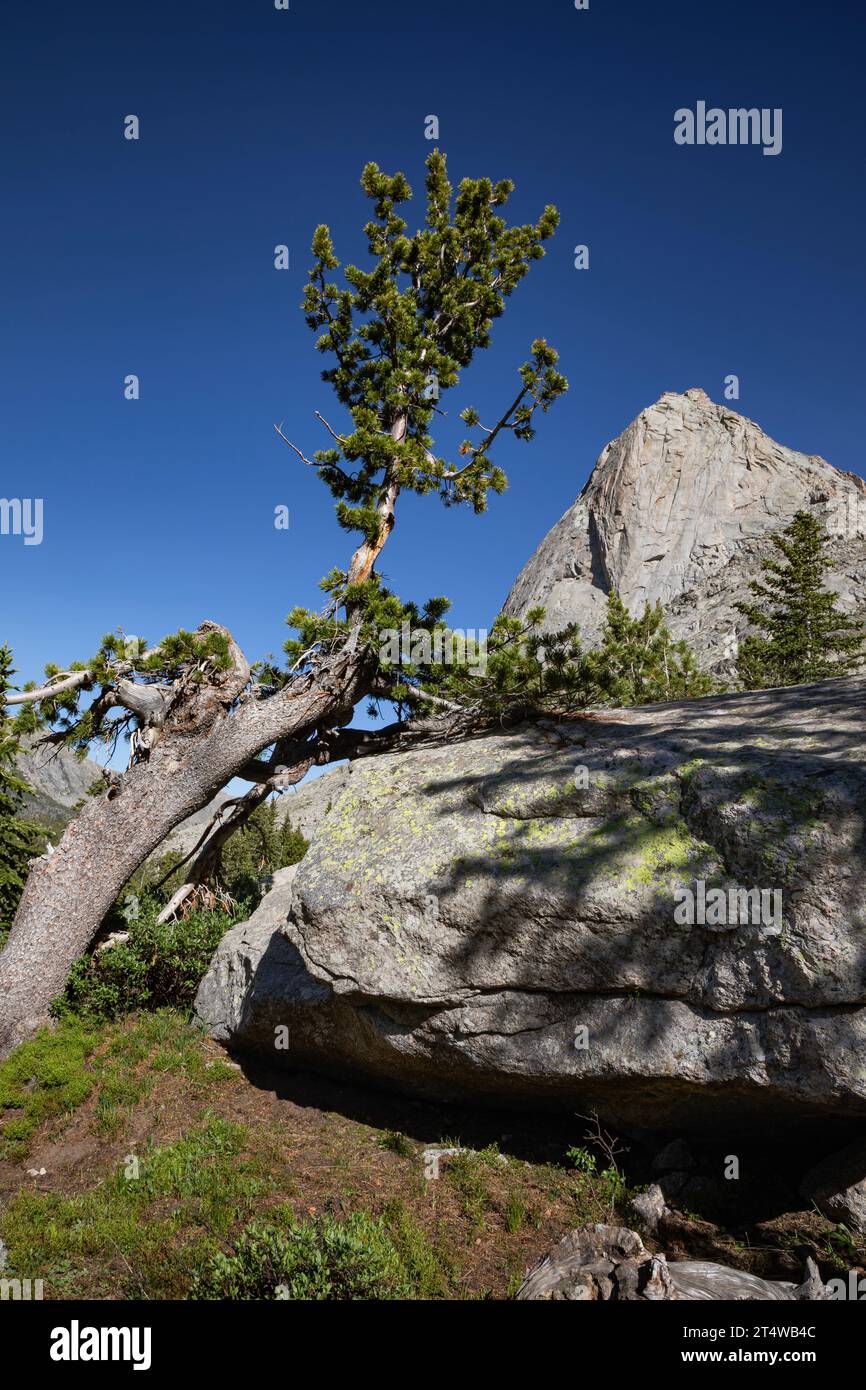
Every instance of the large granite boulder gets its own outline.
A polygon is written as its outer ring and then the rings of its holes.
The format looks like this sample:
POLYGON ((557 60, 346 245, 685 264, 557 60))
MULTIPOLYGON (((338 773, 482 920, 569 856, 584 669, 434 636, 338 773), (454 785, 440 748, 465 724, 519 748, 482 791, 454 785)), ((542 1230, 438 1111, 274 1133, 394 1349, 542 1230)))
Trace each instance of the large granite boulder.
POLYGON ((866 483, 858 476, 838 470, 819 456, 800 454, 775 442, 751 421, 696 388, 681 394, 669 391, 637 417, 618 438, 605 446, 583 491, 525 564, 506 599, 504 613, 517 617, 536 604, 545 606, 548 631, 576 620, 589 646, 599 639, 608 591, 615 587, 632 613, 660 599, 675 638, 688 640, 705 670, 732 671, 738 641, 748 624, 734 607, 760 569, 761 560, 774 552, 768 536, 786 525, 800 508, 812 511, 832 537, 833 583, 847 612, 866 617, 866 483))
POLYGON ((352 1071, 426 1094, 558 1106, 600 1116, 618 1127, 704 1131, 808 1119, 866 1121, 866 772, 865 677, 816 685, 571 718, 356 763, 321 824, 292 882, 224 940, 199 996, 198 1012, 220 1039, 288 1064, 352 1071), (688 889, 698 903, 717 889, 730 920, 688 920, 680 905, 688 889))

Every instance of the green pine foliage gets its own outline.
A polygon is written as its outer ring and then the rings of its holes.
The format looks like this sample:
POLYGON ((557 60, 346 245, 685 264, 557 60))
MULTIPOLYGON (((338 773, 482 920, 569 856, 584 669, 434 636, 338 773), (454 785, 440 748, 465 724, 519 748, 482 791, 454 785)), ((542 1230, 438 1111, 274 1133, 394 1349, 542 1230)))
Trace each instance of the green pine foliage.
POLYGON ((760 633, 749 633, 741 644, 738 659, 738 673, 743 689, 752 690, 807 683, 846 674, 863 664, 864 625, 849 618, 837 608, 838 593, 824 587, 831 562, 827 550, 829 538, 809 511, 799 511, 787 528, 771 537, 779 556, 762 561, 762 577, 748 585, 757 602, 739 602, 736 607, 760 633))
POLYGON ((608 596, 606 619, 600 647, 587 653, 584 672, 589 701, 596 703, 623 706, 701 697, 712 692, 712 678, 699 671, 693 654, 684 641, 674 641, 665 623, 662 604, 646 605, 640 617, 632 618, 615 589, 608 596))
MULTIPOLYGON (((142 638, 130 639, 121 630, 104 636, 96 653, 86 662, 75 661, 64 671, 51 662, 45 666, 45 682, 50 683, 76 672, 89 672, 88 681, 78 688, 61 692, 34 705, 23 705, 17 721, 20 732, 31 732, 48 725, 63 735, 63 743, 84 758, 91 743, 100 742, 112 747, 122 726, 128 732, 138 721, 128 713, 120 722, 106 718, 103 696, 121 677, 136 678, 142 684, 167 684, 183 678, 194 684, 204 682, 208 671, 227 669, 231 665, 227 639, 222 632, 192 633, 182 629, 167 636, 152 650, 142 638)), ((30 681, 23 690, 32 690, 36 683, 30 681)))
POLYGON ((12 653, 6 644, 0 646, 0 948, 4 944, 28 875, 30 860, 42 851, 42 835, 39 827, 19 817, 21 799, 28 787, 16 771, 20 747, 20 735, 16 724, 5 717, 5 696, 13 674, 12 653))
MULTIPOLYGON (((434 630, 450 607, 450 601, 443 597, 430 598, 422 608, 412 602, 404 602, 382 585, 378 576, 374 574, 365 584, 346 587, 344 573, 336 572, 322 583, 322 588, 333 595, 333 601, 325 615, 296 607, 290 614, 287 621, 298 633, 297 638, 288 639, 284 645, 291 666, 303 663, 304 658, 313 648, 330 649, 345 635, 346 623, 336 616, 337 607, 342 606, 362 615, 361 637, 378 651, 381 647, 380 636, 384 631, 399 630, 404 622, 408 622, 413 631, 434 630)), ((256 668, 257 679, 278 686, 286 677, 272 664, 262 664, 256 668)), ((387 676, 393 669, 388 661, 379 662, 380 672, 387 676)))
POLYGON ((304 857, 309 844, 299 830, 294 829, 289 818, 280 814, 281 810, 278 800, 272 799, 257 808, 245 826, 234 834, 223 849, 218 877, 221 885, 236 903, 256 903, 260 897, 262 880, 282 868, 298 863, 304 857))
MULTIPOLYGON (((556 209, 548 205, 535 223, 509 225, 503 214, 514 187, 509 180, 463 179, 455 194, 447 175, 445 156, 435 149, 427 159, 425 226, 411 233, 399 210, 414 197, 404 174, 387 175, 372 162, 364 168, 360 182, 374 209, 365 229, 372 268, 340 265, 328 226, 318 226, 312 244, 314 259, 303 305, 309 327, 317 334, 317 349, 333 361, 321 374, 351 418, 352 429, 342 434, 328 426, 334 446, 316 452, 311 461, 334 497, 339 525, 372 545, 383 539, 380 506, 386 479, 393 492, 436 493, 446 506, 466 504, 484 512, 489 492, 501 493, 507 485, 505 473, 491 458, 495 441, 508 435, 526 441, 533 438, 536 411, 546 412, 569 384, 557 369, 557 352, 538 337, 519 373, 512 401, 496 423, 485 427, 474 405, 459 413, 468 433, 459 446, 457 463, 438 456, 429 430, 435 416, 445 414, 440 400, 456 386, 477 352, 489 346, 492 324, 559 224, 556 209), (396 440, 393 425, 403 422, 396 440)), ((349 571, 333 570, 321 583, 331 602, 325 616, 295 608, 288 621, 300 634, 285 645, 293 666, 313 647, 327 647, 344 634, 338 613, 365 618, 361 636, 375 644, 377 631, 417 619, 416 610, 383 590, 375 573, 360 583, 349 583, 349 571)), ((278 684, 282 676, 267 663, 257 674, 278 684)), ((437 598, 426 605, 426 615, 446 601, 437 598)))
MULTIPOLYGON (((477 350, 489 346, 491 324, 559 224, 556 209, 547 206, 536 224, 508 226, 501 214, 514 188, 509 180, 463 179, 454 200, 444 155, 435 149, 427 159, 427 226, 411 235, 397 208, 413 199, 412 191, 403 174, 388 176, 371 162, 362 170, 361 185, 375 209, 365 228, 373 269, 345 266, 343 287, 331 278, 340 268, 328 226, 318 226, 313 239, 314 263, 303 303, 308 324, 318 335, 317 348, 337 361, 321 373, 352 417, 354 430, 336 441, 339 447, 316 452, 319 473, 337 499, 338 517, 347 529, 369 536, 377 526, 376 503, 383 472, 396 456, 399 461, 399 486, 422 494, 436 489, 447 503, 466 502, 483 511, 488 490, 503 491, 505 476, 489 462, 489 441, 464 441, 460 452, 470 460, 455 477, 445 462, 434 457, 427 429, 438 408, 429 388, 434 377, 440 394, 455 386, 477 350), (410 418, 405 440, 396 445, 382 424, 408 410, 410 418)), ((568 385, 555 369, 556 355, 542 340, 535 340, 530 361, 520 370, 522 385, 510 426, 518 438, 531 439, 534 408, 546 409, 568 385)), ((460 416, 469 427, 477 427, 477 412, 469 406, 460 416)))
POLYGON ((431 694, 460 706, 472 724, 508 723, 543 714, 563 713, 585 704, 586 696, 582 651, 575 623, 552 635, 542 632, 544 609, 539 607, 530 610, 523 619, 498 616, 486 640, 485 661, 479 661, 480 651, 466 648, 464 659, 450 664, 401 664, 394 694, 406 702, 406 708, 436 709, 436 705, 423 697, 431 694))
POLYGON ((498 617, 486 641, 486 663, 479 662, 479 652, 468 648, 465 659, 448 664, 401 663, 395 674, 394 696, 404 709, 429 712, 437 708, 434 696, 457 705, 472 724, 509 723, 548 714, 562 714, 600 704, 621 706, 697 697, 712 693, 713 679, 698 670, 694 655, 684 641, 675 642, 665 624, 662 606, 646 607, 641 617, 632 619, 615 590, 609 595, 606 621, 600 648, 583 652, 577 626, 572 624, 556 633, 543 633, 544 608, 532 608, 523 619, 498 617))

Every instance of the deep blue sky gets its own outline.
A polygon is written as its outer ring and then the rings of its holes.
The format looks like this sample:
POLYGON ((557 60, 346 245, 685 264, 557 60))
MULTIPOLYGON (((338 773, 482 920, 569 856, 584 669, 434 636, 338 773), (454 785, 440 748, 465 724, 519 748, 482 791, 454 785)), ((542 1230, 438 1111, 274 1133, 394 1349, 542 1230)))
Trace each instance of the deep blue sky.
POLYGON ((861 4, 776 0, 594 0, 584 14, 568 0, 510 3, 293 0, 287 14, 266 1, 79 5, 17 2, 4 6, 0 47, 3 205, 0 264, 6 352, 0 381, 1 495, 44 497, 46 537, 40 548, 0 536, 1 638, 13 643, 22 679, 93 652, 101 633, 118 625, 150 639, 208 617, 227 622, 252 658, 279 649, 293 604, 319 605, 318 578, 350 553, 325 490, 273 435, 275 420, 308 452, 327 443, 312 413, 317 407, 339 424, 299 307, 313 226, 327 220, 343 260, 360 260, 367 207, 357 180, 367 159, 423 187, 424 116, 437 113, 451 173, 514 178, 514 214, 528 219, 550 200, 562 212, 561 230, 497 324, 492 348, 447 403, 453 415, 469 400, 489 415, 507 399, 531 338, 541 333, 558 346, 572 391, 541 424, 532 446, 508 443, 498 452, 512 485, 483 518, 408 498, 384 557, 388 581, 405 598, 448 593, 455 626, 489 623, 528 554, 577 494, 603 444, 665 390, 702 386, 719 401, 728 372, 741 376, 740 409, 784 443, 863 473, 864 23, 861 4), (680 148, 673 143, 673 111, 702 99, 719 106, 783 107, 784 152, 774 159, 755 148, 680 148), (285 502, 292 513, 289 533, 273 530, 273 507, 285 502), (590 244, 591 271, 573 270, 574 244, 590 244), (125 374, 141 376, 142 400, 123 401, 125 374), (293 269, 274 271, 273 246, 289 244, 293 269), (140 142, 122 139, 128 112, 141 117, 140 142))

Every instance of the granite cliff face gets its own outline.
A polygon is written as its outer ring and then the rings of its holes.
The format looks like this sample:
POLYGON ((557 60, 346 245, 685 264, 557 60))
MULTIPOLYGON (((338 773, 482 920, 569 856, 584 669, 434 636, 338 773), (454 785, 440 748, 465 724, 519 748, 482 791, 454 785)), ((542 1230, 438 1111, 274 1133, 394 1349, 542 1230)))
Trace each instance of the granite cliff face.
POLYGON ((853 474, 841 472, 818 456, 805 455, 779 445, 752 422, 723 405, 714 404, 701 389, 666 393, 603 450, 583 491, 524 566, 505 601, 504 613, 515 616, 538 604, 545 606, 548 631, 578 621, 586 645, 597 642, 609 589, 616 587, 632 614, 642 609, 644 602, 662 601, 673 635, 691 643, 704 670, 732 673, 738 639, 748 626, 733 605, 748 594, 748 582, 759 573, 761 559, 773 551, 768 536, 788 523, 799 509, 811 510, 833 538, 834 583, 845 611, 866 619, 866 482, 853 474))

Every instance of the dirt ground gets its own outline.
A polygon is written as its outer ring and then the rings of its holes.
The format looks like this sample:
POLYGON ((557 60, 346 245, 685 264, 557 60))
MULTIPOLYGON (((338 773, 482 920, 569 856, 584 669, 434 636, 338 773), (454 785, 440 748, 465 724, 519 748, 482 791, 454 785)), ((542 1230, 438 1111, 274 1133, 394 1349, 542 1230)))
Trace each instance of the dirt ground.
MULTIPOLYGON (((631 1224, 628 1197, 653 1178, 649 1153, 622 1142, 614 1160, 588 1138, 588 1121, 436 1105, 302 1072, 278 1071, 230 1057, 180 1015, 165 1011, 101 1026, 89 1037, 80 1077, 71 1063, 64 1072, 50 1046, 5 1087, 0 1076, 0 1233, 8 1249, 7 1273, 44 1279, 46 1297, 194 1297, 190 1273, 208 1251, 231 1251, 238 1234, 251 1220, 307 1221, 366 1213, 384 1222, 407 1263, 417 1298, 509 1298, 533 1263, 570 1230, 587 1220, 631 1224), (433 1145, 465 1149, 432 1177, 423 1151, 433 1145), (22 1137, 22 1119, 35 1099, 37 1120, 22 1137), (146 1185, 122 1181, 130 1172, 152 1174, 146 1185), (57 1075, 71 1091, 71 1101, 57 1092, 57 1075)), ((767 1154, 730 1203, 723 1184, 697 1181, 665 1229, 664 1248, 671 1257, 711 1258, 772 1278, 801 1279, 807 1253, 817 1259, 826 1277, 866 1264, 862 1242, 807 1210, 780 1172, 778 1155, 767 1154)), ((717 1155, 696 1154, 695 1172, 714 1171, 717 1155)))

